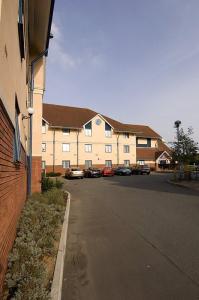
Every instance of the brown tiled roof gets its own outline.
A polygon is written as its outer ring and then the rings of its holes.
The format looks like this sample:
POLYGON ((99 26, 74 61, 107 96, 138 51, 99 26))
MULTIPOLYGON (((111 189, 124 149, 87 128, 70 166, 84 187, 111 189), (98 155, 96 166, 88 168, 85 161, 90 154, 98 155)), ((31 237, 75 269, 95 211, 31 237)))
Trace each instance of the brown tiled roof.
POLYGON ((136 132, 136 136, 138 137, 153 138, 161 138, 161 136, 148 126, 144 125, 140 125, 126 124, 126 126, 128 126, 132 131, 136 132))
POLYGON ((155 148, 137 148, 136 150, 136 154, 137 160, 150 160, 155 161, 157 149, 155 148))
POLYGON ((163 142, 160 140, 158 140, 158 147, 156 148, 137 148, 136 150, 137 160, 155 160, 165 151, 171 156, 172 156, 172 152, 170 148, 163 142))
MULTIPOLYGON (((98 113, 92 110, 84 108, 72 107, 59 105, 49 104, 45 104, 44 102, 43 107, 43 117, 50 125, 51 126, 59 127, 76 128, 82 128, 85 123, 86 123, 98 114, 98 113)), ((110 118, 103 115, 101 116, 113 127, 115 131, 128 132, 132 132, 132 131, 128 126, 110 118)))
POLYGON ((81 127, 96 115, 96 112, 93 111, 88 109, 82 108, 72 107, 59 105, 49 104, 43 104, 43 117, 50 125, 51 126, 61 127, 74 128, 83 128, 81 127))
POLYGON ((163 141, 159 140, 158 143, 158 147, 159 151, 163 151, 161 152, 167 151, 167 152, 170 156, 172 153, 171 147, 170 149, 163 141))

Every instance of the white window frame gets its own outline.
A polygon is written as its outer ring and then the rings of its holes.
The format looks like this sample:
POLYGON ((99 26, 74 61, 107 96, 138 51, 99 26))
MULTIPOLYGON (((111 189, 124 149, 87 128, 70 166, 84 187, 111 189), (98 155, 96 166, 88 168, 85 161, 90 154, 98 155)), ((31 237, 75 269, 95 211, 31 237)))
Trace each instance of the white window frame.
POLYGON ((46 143, 42 142, 42 152, 46 152, 46 143))
POLYGON ((92 152, 92 144, 85 144, 85 152, 90 153, 92 152))
POLYGON ((105 166, 108 167, 112 167, 112 160, 105 160, 105 166))
POLYGON ((66 136, 69 136, 70 134, 70 129, 66 128, 63 128, 62 130, 62 134, 66 136))
POLYGON ((130 167, 130 160, 124 160, 124 166, 126 167, 130 167))
POLYGON ((145 160, 137 160, 137 164, 140 165, 145 165, 145 160))
POLYGON ((46 168, 46 161, 44 160, 42 160, 42 170, 45 170, 46 168))
POLYGON ((70 144, 68 143, 62 143, 62 152, 70 152, 70 144))
POLYGON ((46 125, 42 125, 42 134, 46 134, 46 125))
POLYGON ((69 168, 70 168, 70 160, 62 160, 62 168, 66 169, 69 168), (67 167, 66 165, 67 163, 67 167))
POLYGON ((128 145, 124 145, 123 150, 124 153, 130 153, 130 146, 128 145), (127 150, 128 148, 128 152, 127 150))
POLYGON ((92 129, 86 129, 85 127, 84 132, 85 130, 85 136, 92 136, 92 129))
POLYGON ((105 153, 112 153, 112 145, 108 144, 106 145, 105 146, 105 153))
POLYGON ((92 160, 85 160, 85 168, 91 168, 92 166, 92 160), (89 162, 88 164, 86 163, 89 162))
POLYGON ((109 137, 108 138, 112 137, 112 130, 105 130, 105 137, 109 137))

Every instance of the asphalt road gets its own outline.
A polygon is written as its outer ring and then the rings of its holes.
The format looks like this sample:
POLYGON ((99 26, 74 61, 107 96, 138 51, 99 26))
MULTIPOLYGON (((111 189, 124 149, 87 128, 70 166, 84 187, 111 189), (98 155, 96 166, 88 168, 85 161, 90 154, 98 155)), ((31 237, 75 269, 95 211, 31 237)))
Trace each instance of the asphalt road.
POLYGON ((66 181, 65 186, 72 194, 66 257, 64 271, 62 300, 185 300, 199 299, 199 195, 187 189, 170 185, 167 181, 167 175, 155 175, 143 176, 120 177, 76 180, 66 181))

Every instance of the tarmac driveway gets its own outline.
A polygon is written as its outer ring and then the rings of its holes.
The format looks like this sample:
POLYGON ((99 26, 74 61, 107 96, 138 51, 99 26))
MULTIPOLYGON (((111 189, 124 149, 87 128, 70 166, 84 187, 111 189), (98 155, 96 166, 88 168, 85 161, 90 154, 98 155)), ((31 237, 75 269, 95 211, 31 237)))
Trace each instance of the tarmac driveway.
POLYGON ((66 181, 65 186, 72 194, 66 257, 65 261, 62 300, 68 300, 162 300, 184 300, 199 299, 199 194, 177 186, 173 186, 167 183, 168 175, 155 175, 139 176, 90 179, 66 181))

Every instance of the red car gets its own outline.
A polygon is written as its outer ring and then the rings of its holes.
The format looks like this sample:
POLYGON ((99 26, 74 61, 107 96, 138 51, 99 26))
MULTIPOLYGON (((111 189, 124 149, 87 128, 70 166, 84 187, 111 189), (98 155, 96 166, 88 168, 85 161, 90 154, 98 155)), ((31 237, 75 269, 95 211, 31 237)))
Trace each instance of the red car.
POLYGON ((102 176, 114 176, 114 170, 110 167, 105 167, 102 171, 102 176))

